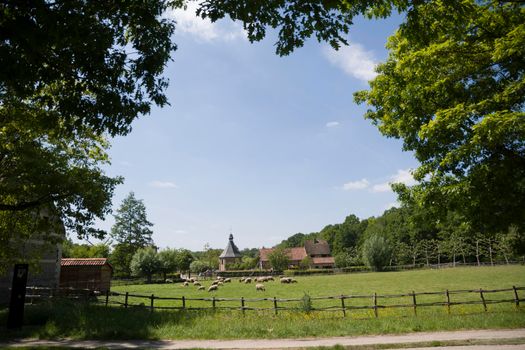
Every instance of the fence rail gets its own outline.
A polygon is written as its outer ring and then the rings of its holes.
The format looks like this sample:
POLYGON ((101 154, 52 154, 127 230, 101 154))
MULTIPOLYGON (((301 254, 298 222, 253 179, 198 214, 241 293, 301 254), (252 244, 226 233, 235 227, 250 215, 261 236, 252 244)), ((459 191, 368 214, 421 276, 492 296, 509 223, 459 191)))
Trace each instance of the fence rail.
POLYGON ((287 306, 282 304, 297 302, 305 302, 305 298, 311 303, 308 311, 326 311, 341 312, 344 318, 351 310, 374 310, 374 317, 379 317, 378 309, 403 308, 412 309, 416 316, 418 308, 427 307, 445 306, 450 314, 452 306, 465 305, 483 305, 483 309, 487 312, 487 304, 513 303, 517 309, 525 299, 520 299, 518 291, 524 291, 525 287, 518 287, 514 286, 510 288, 498 289, 478 289, 448 290, 436 292, 414 292, 408 293, 379 295, 375 293, 367 295, 352 295, 320 296, 312 297, 306 296, 302 298, 279 298, 274 297, 254 298, 225 298, 209 297, 189 298, 184 296, 172 297, 126 293, 107 292, 103 304, 107 305, 120 305, 126 308, 131 307, 146 307, 152 310, 158 309, 211 310, 239 310, 243 313, 247 310, 261 310, 272 311, 277 315, 279 311, 290 310, 302 310, 300 306, 287 306), (444 300, 429 302, 418 302, 418 296, 442 296, 444 300), (349 305, 344 301, 353 299, 369 299, 370 303, 366 305, 349 305), (155 300, 163 300, 180 301, 180 305, 167 306, 155 305, 155 300), (324 301, 337 301, 338 304, 321 307, 312 307, 312 301, 324 301), (452 300, 451 296, 463 295, 461 294, 476 295, 476 300, 452 300), (407 298, 404 302, 397 304, 381 304, 379 300, 392 300, 398 298, 407 298), (488 296, 495 293, 509 293, 506 297, 499 299, 489 299, 488 296), (134 304, 130 302, 130 298, 144 299, 149 303, 134 304), (189 306, 188 303, 193 301, 210 303, 206 306, 189 306), (260 303, 268 301, 269 306, 249 306, 248 303, 260 303), (218 304, 223 302, 236 303, 237 306, 218 304), (113 297, 124 297, 124 301, 111 299, 113 297))

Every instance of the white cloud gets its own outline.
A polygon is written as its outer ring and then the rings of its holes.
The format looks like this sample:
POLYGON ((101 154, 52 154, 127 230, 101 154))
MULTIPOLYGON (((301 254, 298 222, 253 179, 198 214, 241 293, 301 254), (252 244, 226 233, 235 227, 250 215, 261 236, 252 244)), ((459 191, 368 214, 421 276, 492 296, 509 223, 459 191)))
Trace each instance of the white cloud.
POLYGON ((166 14, 169 18, 175 19, 177 32, 191 35, 205 41, 214 41, 216 40, 229 41, 246 37, 242 26, 238 23, 233 23, 230 21, 217 22, 213 23, 208 19, 203 19, 195 14, 198 7, 198 3, 192 2, 188 2, 186 10, 182 9, 168 10, 166 14))
POLYGON ((418 183, 413 177, 410 169, 399 169, 397 173, 391 176, 388 182, 381 183, 373 185, 371 191, 377 193, 384 192, 388 192, 392 190, 390 184, 395 183, 402 183, 408 186, 412 186, 418 183))
POLYGON ((326 124, 325 126, 329 128, 331 128, 336 127, 340 125, 340 123, 336 121, 332 121, 327 123, 326 124))
POLYGON ((325 46, 323 49, 323 53, 330 63, 342 69, 347 74, 360 80, 367 81, 374 79, 377 75, 375 69, 377 62, 372 52, 365 49, 362 45, 355 43, 350 43, 349 46, 342 46, 338 51, 329 46, 325 46))
POLYGON ((399 202, 395 201, 397 202, 393 202, 389 203, 385 206, 385 210, 387 210, 393 208, 399 208, 400 206, 399 202))
POLYGON ((363 178, 363 179, 356 181, 345 183, 343 186, 343 190, 347 191, 364 189, 368 187, 369 186, 369 182, 368 180, 363 178))
POLYGON ((376 184, 372 186, 371 191, 375 193, 386 192, 391 191, 391 187, 389 182, 385 182, 385 183, 376 184))
POLYGON ((149 186, 156 188, 178 188, 178 187, 175 183, 171 182, 161 181, 156 180, 149 183, 149 186))

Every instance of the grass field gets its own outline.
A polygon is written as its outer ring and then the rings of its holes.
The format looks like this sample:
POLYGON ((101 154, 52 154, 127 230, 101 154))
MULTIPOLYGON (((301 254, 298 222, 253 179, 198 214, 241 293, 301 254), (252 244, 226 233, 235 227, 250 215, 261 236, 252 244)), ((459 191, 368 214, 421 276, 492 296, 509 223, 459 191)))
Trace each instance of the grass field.
MULTIPOLYGON (((18 333, 4 333, 1 337, 28 336, 47 338, 59 337, 90 338, 186 339, 191 338, 221 339, 232 338, 268 338, 396 333, 418 331, 525 327, 525 303, 518 309, 511 303, 488 305, 488 312, 483 312, 483 305, 454 305, 449 315, 443 306, 418 309, 418 315, 414 316, 411 308, 379 310, 379 317, 375 318, 371 310, 352 310, 343 318, 341 312, 316 312, 280 311, 277 316, 270 311, 247 311, 245 315, 236 310, 215 312, 211 310, 171 311, 150 311, 146 308, 130 308, 78 305, 65 302, 59 304, 35 307, 27 312, 27 321, 31 326, 18 333)), ((257 292, 253 284, 241 284, 236 280, 223 286, 213 295, 217 298, 259 298, 263 297, 300 298, 306 293, 312 296, 350 295, 393 294, 412 292, 438 291, 464 289, 496 289, 517 286, 525 286, 525 266, 500 266, 499 267, 463 268, 436 270, 299 277, 297 284, 285 285, 275 282, 266 283, 266 292, 257 292)), ((187 287, 177 284, 143 285, 114 287, 114 291, 168 297, 211 297, 211 293, 196 290, 193 286, 187 287)), ((395 303, 408 303, 407 297, 399 299, 379 299, 378 304, 395 303)), ((418 297, 418 303, 438 300, 443 301, 443 295, 418 297)), ((313 308, 341 303, 337 300, 319 302, 314 299, 313 308)), ((347 306, 362 304, 371 304, 371 299, 347 300, 347 306)), ((179 305, 180 301, 154 300, 157 306, 179 305)), ((189 302, 185 305, 190 307, 211 306, 209 302, 189 302)), ((490 295, 495 299, 513 299, 512 291, 503 295, 490 295)), ((130 298, 130 303, 149 305, 149 300, 130 298)), ((461 296, 462 300, 479 300, 479 295, 472 294, 468 296, 461 296)), ((259 304, 253 303, 246 306, 271 307, 270 302, 266 301, 259 304)), ((458 301, 459 295, 452 295, 452 301, 458 301)), ((0 318, 6 318, 3 312, 0 318)), ((236 301, 233 306, 240 306, 236 301)))

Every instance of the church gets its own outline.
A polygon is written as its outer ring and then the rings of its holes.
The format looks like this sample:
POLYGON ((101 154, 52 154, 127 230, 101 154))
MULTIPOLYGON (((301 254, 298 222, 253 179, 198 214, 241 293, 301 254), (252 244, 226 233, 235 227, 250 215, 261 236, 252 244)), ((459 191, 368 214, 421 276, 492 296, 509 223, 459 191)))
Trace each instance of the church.
POLYGON ((228 244, 219 257, 219 271, 225 271, 228 269, 228 265, 236 263, 240 263, 242 259, 241 253, 235 244, 233 240, 233 236, 234 235, 230 234, 228 244))

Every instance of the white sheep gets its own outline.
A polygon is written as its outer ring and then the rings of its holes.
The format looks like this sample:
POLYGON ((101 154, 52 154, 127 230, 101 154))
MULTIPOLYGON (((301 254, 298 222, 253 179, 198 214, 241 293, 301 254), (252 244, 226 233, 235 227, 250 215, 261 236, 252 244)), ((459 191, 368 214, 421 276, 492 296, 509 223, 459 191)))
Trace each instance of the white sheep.
POLYGON ((218 289, 218 285, 212 285, 208 288, 208 292, 215 291, 219 290, 218 289))
POLYGON ((265 291, 265 288, 263 284, 256 284, 255 287, 256 287, 256 291, 265 291))
POLYGON ((205 287, 204 286, 200 286, 199 285, 198 290, 205 290, 205 287))
POLYGON ((223 282, 226 283, 231 283, 231 279, 230 278, 226 278, 226 280, 225 278, 223 282))
POLYGON ((244 283, 248 284, 252 282, 252 279, 250 278, 246 278, 244 281, 244 283))
POLYGON ((186 287, 190 284, 186 281, 183 283, 184 287, 186 287))
POLYGON ((201 283, 200 283, 196 281, 192 283, 194 284, 192 285, 197 286, 201 286, 201 283))
POLYGON ((280 282, 286 284, 291 283, 291 279, 292 278, 284 277, 280 279, 280 282))

